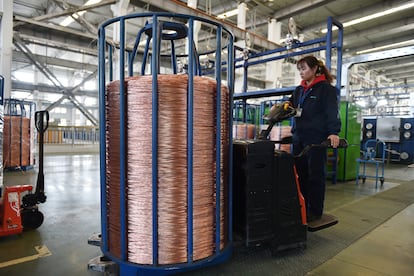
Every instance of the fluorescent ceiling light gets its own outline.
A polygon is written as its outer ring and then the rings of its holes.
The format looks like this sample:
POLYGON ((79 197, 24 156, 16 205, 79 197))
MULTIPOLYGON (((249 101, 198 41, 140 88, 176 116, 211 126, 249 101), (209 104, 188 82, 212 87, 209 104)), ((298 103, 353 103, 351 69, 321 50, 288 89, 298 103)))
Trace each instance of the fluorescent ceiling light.
POLYGON ((364 54, 366 53, 378 51, 391 48, 395 48, 403 46, 406 46, 414 44, 414 39, 410 40, 409 40, 397 43, 389 44, 377 47, 364 50, 358 51, 357 50, 356 54, 364 54))
MULTIPOLYGON (((239 13, 239 9, 237 8, 234 9, 226 12, 225 12, 221 14, 217 15, 217 18, 223 19, 231 17, 237 15, 239 13)), ((246 9, 247 10, 248 10, 247 6, 246 9)))
MULTIPOLYGON (((79 11, 81 12, 74 13, 70 16, 67 17, 61 22, 58 24, 65 27, 71 24, 74 20, 74 18, 76 19, 83 15, 86 11, 79 11)), ((83 6, 83 7, 99 3, 103 0, 88 0, 83 6)))
MULTIPOLYGON (((380 17, 388 15, 393 13, 412 8, 414 7, 414 2, 406 4, 405 4, 401 6, 393 8, 366 16, 356 19, 343 23, 344 28, 374 19, 380 17)), ((327 29, 326 28, 321 31, 322 33, 326 33, 327 29)), ((337 29, 336 25, 331 29, 336 30, 338 30, 337 29)))
POLYGON ((231 17, 236 15, 237 13, 238 15, 238 10, 237 8, 232 10, 231 10, 218 15, 217 18, 223 19, 231 17))

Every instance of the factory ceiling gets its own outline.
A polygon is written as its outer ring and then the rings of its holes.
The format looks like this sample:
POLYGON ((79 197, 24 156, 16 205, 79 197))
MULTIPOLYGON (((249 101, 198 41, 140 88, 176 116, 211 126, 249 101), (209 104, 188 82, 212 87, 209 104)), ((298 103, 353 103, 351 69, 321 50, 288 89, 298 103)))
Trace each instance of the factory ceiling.
MULTIPOLYGON (((208 17, 220 21, 235 34, 237 40, 244 40, 248 31, 253 41, 252 47, 259 51, 280 47, 283 43, 274 43, 266 40, 269 20, 274 19, 282 23, 282 33, 286 36, 289 17, 293 17, 296 23, 298 35, 305 41, 323 36, 322 30, 326 27, 327 17, 332 16, 344 25, 343 60, 360 55, 366 51, 374 52, 400 49, 408 46, 414 48, 414 1, 398 1, 368 0, 364 1, 320 0, 308 1, 286 0, 247 0, 243 1, 209 0, 198 1, 197 8, 188 8, 187 1, 169 0, 137 0, 123 1, 109 0, 95 1, 94 5, 84 6, 87 0, 13 0, 14 29, 13 71, 33 65, 35 60, 46 66, 58 67, 62 70, 76 70, 84 72, 83 77, 92 77, 96 71, 97 59, 97 29, 102 22, 117 16, 121 6, 129 13, 155 12, 164 11, 174 13, 182 13, 208 17), (244 2, 248 10, 246 20, 246 30, 237 29, 237 15, 217 19, 217 16, 235 9, 240 2, 244 2), (62 20, 79 11, 85 12, 73 22, 63 27, 62 20), (374 14, 378 16, 359 23, 348 25, 354 20, 364 19, 374 14), (23 52, 32 50, 34 46, 38 48, 42 46, 43 51, 33 51, 31 57, 23 52), (81 59, 70 58, 75 54, 80 55, 81 59)), ((399 57, 388 58, 385 56, 378 61, 366 63, 363 67, 364 72, 375 71, 383 79, 394 85, 414 84, 414 54, 410 53, 399 57)), ((14 80, 12 89, 27 89, 27 84, 14 80)), ((71 90, 72 95, 79 93, 79 89, 71 90)), ((46 87, 31 87, 40 91, 46 87)), ((48 88, 48 93, 55 89, 48 88)))

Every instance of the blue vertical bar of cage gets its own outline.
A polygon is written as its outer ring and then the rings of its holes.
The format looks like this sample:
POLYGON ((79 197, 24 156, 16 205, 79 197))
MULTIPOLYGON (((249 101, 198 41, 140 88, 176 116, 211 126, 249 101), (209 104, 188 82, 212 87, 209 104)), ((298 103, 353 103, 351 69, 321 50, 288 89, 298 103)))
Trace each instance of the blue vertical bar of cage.
MULTIPOLYGON (((141 29, 137 34, 137 36, 135 40, 134 46, 129 57, 128 69, 129 71, 129 76, 132 76, 134 71, 133 66, 134 62, 138 49, 142 34, 144 31, 144 29, 141 29)), ((144 60, 143 63, 145 63, 144 60)))
POLYGON ((126 112, 127 108, 126 106, 125 75, 125 18, 121 17, 119 22, 120 26, 120 35, 119 74, 120 96, 120 165, 120 223, 121 245, 121 259, 125 261, 127 260, 127 205, 126 193, 127 189, 126 180, 126 144, 127 140, 126 133, 127 126, 126 125, 126 112))
POLYGON ((221 196, 221 71, 222 67, 221 58, 221 53, 222 49, 221 45, 222 33, 222 26, 218 24, 217 28, 216 39, 217 43, 216 48, 216 61, 215 59, 216 67, 215 73, 216 85, 216 148, 216 212, 215 225, 216 225, 215 240, 216 246, 215 245, 216 252, 214 253, 219 254, 220 250, 220 238, 221 228, 220 221, 221 206, 220 202, 221 196))
POLYGON ((327 25, 326 44, 326 50, 325 54, 326 62, 326 67, 327 67, 330 72, 331 68, 331 64, 332 48, 332 17, 328 17, 327 25))
MULTIPOLYGON (((106 46, 105 39, 105 29, 102 25, 99 30, 99 34, 98 47, 99 50, 98 55, 98 65, 99 87, 99 99, 100 137, 100 167, 101 211, 101 245, 103 252, 107 252, 108 248, 107 236, 107 208, 106 204, 107 200, 106 193, 106 142, 105 121, 106 123, 105 104, 105 50, 106 46)), ((109 64, 113 61, 109 59, 109 64)))
POLYGON ((128 72, 128 76, 132 76, 133 74, 132 58, 133 55, 131 51, 127 51, 127 57, 128 57, 127 59, 128 63, 127 61, 128 72))
POLYGON ((247 79, 248 77, 248 59, 244 59, 243 66, 243 88, 242 93, 246 93, 248 88, 247 89, 248 85, 247 79))
POLYGON ((144 50, 142 61, 141 68, 141 75, 145 75, 145 68, 148 56, 150 43, 150 38, 147 38, 146 44, 144 50))
POLYGON ((228 215, 228 222, 229 224, 228 229, 229 241, 232 242, 233 240, 233 225, 232 221, 233 207, 232 189, 233 183, 233 164, 232 166, 233 158, 233 148, 232 144, 233 138, 232 129, 233 121, 231 116, 233 108, 234 79, 235 69, 235 57, 233 41, 233 37, 231 33, 228 33, 229 37, 229 41, 227 51, 228 68, 227 69, 227 80, 229 92, 229 120, 228 124, 229 128, 229 141, 228 168, 229 172, 228 179, 228 206, 229 210, 228 215))
POLYGON ((157 202, 158 198, 158 152, 158 82, 157 82, 159 62, 158 56, 159 50, 158 38, 160 34, 158 24, 158 19, 157 15, 153 15, 152 44, 151 68, 152 80, 152 232, 153 260, 153 264, 158 264, 158 206, 157 202))
POLYGON ((337 54, 337 79, 336 86, 338 90, 339 95, 340 94, 341 86, 342 67, 343 41, 343 27, 341 23, 336 21, 335 22, 336 26, 337 24, 338 30, 338 35, 336 44, 337 54))
POLYGON ((177 64, 175 48, 175 44, 173 40, 171 40, 171 63, 173 74, 177 74, 177 64))
MULTIPOLYGON (((112 45, 108 44, 108 60, 110 61, 109 64, 109 81, 113 81, 113 61, 112 63, 113 57, 113 51, 114 47, 112 45)), ((103 66, 105 66, 104 64, 103 66)))
POLYGON ((187 242, 187 262, 192 262, 193 256, 193 114, 194 80, 194 75, 195 71, 194 64, 194 50, 193 45, 194 33, 193 35, 194 27, 194 19, 190 16, 188 24, 188 69, 188 83, 187 106, 187 175, 187 242))
POLYGON ((2 76, 0 76, 0 105, 3 105, 4 91, 4 77, 2 76))

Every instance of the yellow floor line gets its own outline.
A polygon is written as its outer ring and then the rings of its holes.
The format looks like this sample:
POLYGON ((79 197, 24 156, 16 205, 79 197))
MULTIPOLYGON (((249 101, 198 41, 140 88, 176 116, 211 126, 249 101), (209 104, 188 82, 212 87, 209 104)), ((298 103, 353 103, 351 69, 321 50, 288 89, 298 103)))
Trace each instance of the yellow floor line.
POLYGON ((0 268, 1 268, 22 263, 38 259, 39 258, 40 258, 52 255, 48 248, 44 245, 39 245, 41 246, 35 246, 35 248, 38 253, 38 254, 33 255, 16 259, 0 263, 0 268))

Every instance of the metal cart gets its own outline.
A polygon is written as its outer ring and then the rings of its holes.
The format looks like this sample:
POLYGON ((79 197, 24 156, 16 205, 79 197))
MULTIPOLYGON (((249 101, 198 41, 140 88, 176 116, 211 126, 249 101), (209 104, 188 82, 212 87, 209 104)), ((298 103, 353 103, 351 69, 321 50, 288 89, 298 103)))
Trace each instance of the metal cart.
POLYGON ((365 142, 363 149, 363 153, 362 157, 357 159, 357 173, 356 182, 357 186, 360 178, 364 184, 367 178, 375 178, 375 187, 377 188, 379 178, 382 187, 383 186, 384 180, 385 150, 386 146, 384 142, 380 140, 376 139, 370 139, 365 142), (375 175, 367 175, 366 168, 366 164, 375 164, 375 175), (362 165, 362 173, 360 173, 360 165, 362 165), (381 168, 381 173, 379 176, 379 168, 381 168))

